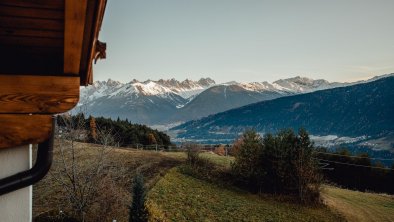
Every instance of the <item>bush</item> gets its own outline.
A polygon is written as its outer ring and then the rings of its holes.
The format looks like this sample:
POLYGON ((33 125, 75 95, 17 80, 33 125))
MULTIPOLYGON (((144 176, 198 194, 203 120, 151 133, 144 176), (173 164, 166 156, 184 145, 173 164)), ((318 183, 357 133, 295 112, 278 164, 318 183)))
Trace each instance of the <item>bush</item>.
POLYGON ((219 145, 219 146, 215 148, 214 153, 220 156, 225 156, 226 154, 226 150, 224 146, 225 145, 219 145))
POLYGON ((237 182, 246 187, 252 191, 257 191, 261 190, 264 176, 266 172, 264 170, 261 166, 261 159, 263 150, 263 146, 261 137, 255 131, 249 130, 243 134, 239 140, 237 151, 235 154, 235 160, 232 165, 233 172, 236 176, 237 182))
POLYGON ((182 172, 196 177, 198 178, 211 179, 214 177, 214 169, 216 169, 215 165, 207 159, 200 156, 200 150, 197 145, 193 144, 188 144, 187 146, 186 144, 187 161, 186 165, 181 168, 182 172))
POLYGON ((319 197, 321 177, 318 171, 317 163, 313 158, 312 153, 314 149, 308 134, 305 130, 301 129, 297 135, 291 130, 283 130, 275 135, 269 134, 265 135, 263 139, 254 131, 246 131, 237 142, 237 150, 235 153, 235 160, 232 166, 232 171, 239 181, 250 190, 255 192, 262 191, 273 193, 288 194, 296 195, 301 202, 307 203, 319 201, 319 197))

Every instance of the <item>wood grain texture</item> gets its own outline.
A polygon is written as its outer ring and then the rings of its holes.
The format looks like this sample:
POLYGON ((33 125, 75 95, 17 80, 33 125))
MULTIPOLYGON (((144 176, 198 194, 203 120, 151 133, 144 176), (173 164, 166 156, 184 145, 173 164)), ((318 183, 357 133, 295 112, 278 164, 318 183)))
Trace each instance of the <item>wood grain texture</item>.
POLYGON ((96 54, 96 47, 99 35, 99 32, 101 28, 102 22, 105 12, 106 5, 107 1, 105 0, 97 0, 99 1, 90 0, 89 5, 89 10, 96 12, 91 15, 96 17, 93 17, 86 23, 89 23, 89 29, 85 31, 85 41, 88 46, 90 50, 88 55, 88 59, 84 60, 85 63, 82 70, 84 75, 81 76, 81 85, 88 85, 93 83, 93 64, 92 64, 96 54))
POLYGON ((1 0, 0 3, 1 5, 14 6, 22 7, 37 8, 43 8, 56 10, 60 10, 64 9, 64 7, 65 1, 69 1, 67 0, 1 0))
MULTIPOLYGON (((40 30, 35 29, 11 28, 0 27, 0 34, 1 36, 20 37, 35 37, 50 38, 54 38, 63 39, 64 34, 63 31, 40 30)), ((63 46, 63 41, 61 46, 62 48, 63 46)))
POLYGON ((29 144, 36 144, 45 141, 50 136, 52 129, 52 117, 49 115, 38 115, 16 114, 0 114, 0 148, 4 148, 17 146, 29 144))
POLYGON ((8 45, 29 46, 38 46, 57 47, 61 47, 63 44, 63 39, 55 38, 45 38, 39 37, 19 36, 11 36, 13 37, 8 36, 4 36, 0 35, 0 43, 3 44, 8 45))
POLYGON ((83 44, 84 32, 87 4, 87 0, 67 0, 65 3, 65 11, 64 34, 64 73, 70 74, 74 74, 79 75, 83 44))
POLYGON ((33 8, 14 6, 2 5, 0 0, 0 14, 3 15, 17 17, 28 17, 32 18, 51 19, 59 19, 63 20, 64 18, 64 12, 61 10, 57 10, 38 8, 33 8))
POLYGON ((35 76, 13 75, 0 75, 0 113, 33 113, 50 114, 66 112, 74 107, 78 103, 79 97, 79 84, 80 80, 79 77, 46 76, 35 76))
POLYGON ((17 17, 0 15, 0 21, 1 27, 12 28, 18 28, 33 29, 46 30, 63 31, 64 29, 64 24, 63 20, 40 19, 32 18, 17 17))

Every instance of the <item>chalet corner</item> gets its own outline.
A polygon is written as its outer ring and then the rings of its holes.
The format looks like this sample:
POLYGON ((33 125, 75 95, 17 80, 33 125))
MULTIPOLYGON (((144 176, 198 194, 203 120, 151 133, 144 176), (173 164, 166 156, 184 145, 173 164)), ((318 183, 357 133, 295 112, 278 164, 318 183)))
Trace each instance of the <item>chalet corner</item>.
POLYGON ((79 87, 91 84, 93 79, 92 65, 97 59, 106 58, 106 44, 98 40, 100 30, 106 6, 106 0, 0 0, 0 7, 0 134, 0 148, 12 147, 21 145, 41 143, 51 137, 52 127, 52 118, 54 114, 66 112, 71 109, 79 102, 79 87))

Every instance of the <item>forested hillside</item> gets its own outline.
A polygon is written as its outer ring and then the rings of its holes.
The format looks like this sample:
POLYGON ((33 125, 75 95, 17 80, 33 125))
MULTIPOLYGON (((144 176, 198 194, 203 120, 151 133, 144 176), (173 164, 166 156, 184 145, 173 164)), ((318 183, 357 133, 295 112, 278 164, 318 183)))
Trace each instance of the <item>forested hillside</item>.
POLYGON ((285 128, 297 129, 301 127, 306 128, 312 135, 333 135, 353 137, 368 135, 369 136, 379 136, 386 133, 394 131, 394 77, 387 77, 368 83, 319 91, 306 94, 284 97, 268 101, 260 102, 207 117, 200 120, 188 122, 173 129, 180 131, 178 138, 193 139, 233 139, 246 128, 252 128, 260 132, 265 133, 273 132, 285 128))
POLYGON ((123 146, 134 145, 138 144, 147 145, 151 145, 155 144, 160 145, 167 146, 171 145, 170 137, 166 134, 157 130, 155 130, 145 125, 139 124, 134 124, 127 120, 120 120, 119 117, 116 121, 109 118, 97 117, 99 118, 89 117, 85 117, 84 114, 80 114, 72 116, 57 116, 57 124, 61 127, 71 128, 75 129, 78 128, 85 131, 86 136, 85 136, 88 141, 95 143, 97 138, 94 138, 101 136, 97 134, 110 134, 116 145, 123 146))

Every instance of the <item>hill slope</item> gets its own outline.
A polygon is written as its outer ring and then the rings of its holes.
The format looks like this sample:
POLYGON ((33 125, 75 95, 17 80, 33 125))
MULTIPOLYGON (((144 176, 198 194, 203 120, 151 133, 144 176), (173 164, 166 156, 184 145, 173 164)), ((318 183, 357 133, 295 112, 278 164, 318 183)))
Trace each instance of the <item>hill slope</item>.
POLYGON ((323 191, 323 197, 326 203, 329 207, 334 209, 338 211, 345 217, 347 221, 352 222, 367 222, 372 221, 387 222, 394 221, 394 196, 379 194, 367 193, 343 189, 338 188, 334 187, 326 187, 323 191))
POLYGON ((279 98, 273 100, 260 102, 214 115, 195 121, 191 121, 174 128, 180 131, 178 138, 195 139, 233 139, 241 132, 248 128, 253 128, 263 133, 274 132, 283 128, 290 128, 297 129, 304 126, 312 135, 338 135, 343 136, 356 137, 365 135, 374 136, 394 131, 394 77, 386 77, 372 82, 344 87, 330 89, 304 94, 279 98))
POLYGON ((152 221, 312 221, 342 221, 344 220, 325 207, 305 207, 292 203, 288 203, 277 200, 271 197, 262 197, 244 192, 233 190, 210 183, 206 181, 182 174, 175 168, 169 171, 151 190, 148 197, 148 208, 151 214, 152 221))

